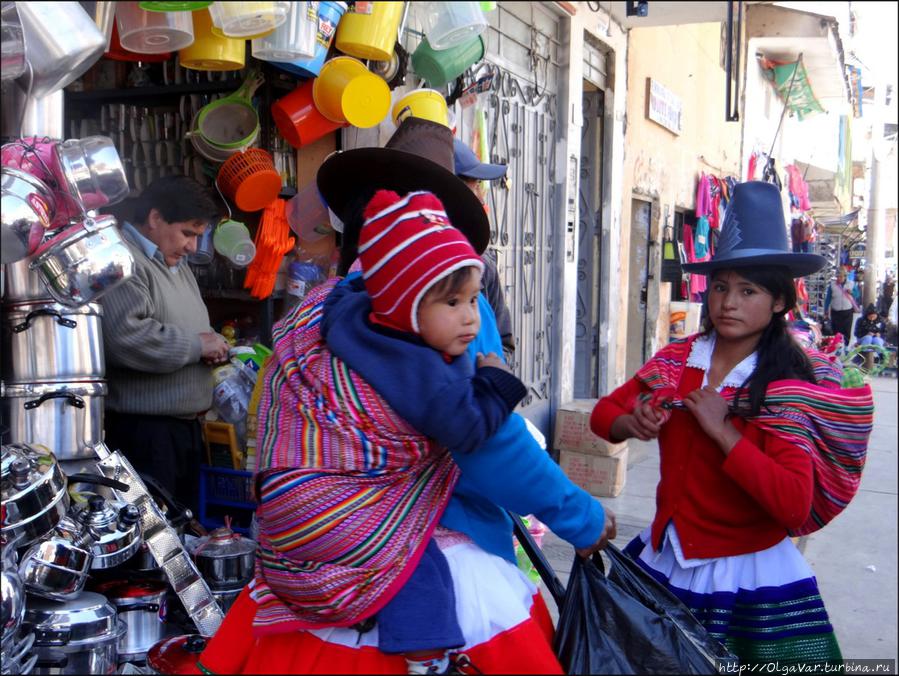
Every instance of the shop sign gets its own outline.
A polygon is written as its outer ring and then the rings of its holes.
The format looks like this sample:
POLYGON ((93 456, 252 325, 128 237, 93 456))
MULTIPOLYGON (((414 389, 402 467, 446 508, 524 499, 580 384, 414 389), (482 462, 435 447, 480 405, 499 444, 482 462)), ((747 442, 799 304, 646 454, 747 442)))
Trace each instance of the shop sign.
POLYGON ((848 257, 853 260, 865 258, 866 247, 865 243, 856 243, 849 248, 848 257))
POLYGON ((681 99, 671 91, 652 78, 647 78, 647 118, 653 121, 677 135, 681 134, 682 126, 682 109, 683 105, 681 99))

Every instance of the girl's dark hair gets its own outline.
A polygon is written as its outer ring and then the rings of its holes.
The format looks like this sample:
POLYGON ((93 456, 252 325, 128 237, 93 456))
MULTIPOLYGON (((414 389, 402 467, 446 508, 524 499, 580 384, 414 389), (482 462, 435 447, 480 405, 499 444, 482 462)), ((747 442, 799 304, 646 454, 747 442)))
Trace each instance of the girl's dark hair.
MULTIPOLYGON (((760 266, 734 269, 735 273, 769 292, 775 300, 781 299, 785 308, 774 314, 771 321, 761 335, 757 348, 757 362, 754 370, 742 385, 741 390, 748 390, 749 415, 758 415, 765 402, 766 391, 770 382, 782 379, 796 379, 816 383, 814 369, 805 352, 794 339, 789 331, 785 317, 788 312, 795 308, 797 299, 794 281, 788 268, 780 266, 760 266)), ((709 334, 713 328, 709 316, 706 298, 704 333, 709 334)), ((716 274, 723 270, 716 270, 712 276, 716 274)))
POLYGON ((426 296, 433 295, 443 298, 451 296, 459 291, 463 285, 467 282, 476 267, 472 265, 457 269, 445 277, 441 279, 428 289, 426 296))
POLYGON ((343 223, 343 229, 340 242, 340 257, 337 272, 338 276, 345 276, 358 255, 358 241, 364 221, 364 211, 376 191, 373 187, 360 189, 345 210, 346 219, 343 223))

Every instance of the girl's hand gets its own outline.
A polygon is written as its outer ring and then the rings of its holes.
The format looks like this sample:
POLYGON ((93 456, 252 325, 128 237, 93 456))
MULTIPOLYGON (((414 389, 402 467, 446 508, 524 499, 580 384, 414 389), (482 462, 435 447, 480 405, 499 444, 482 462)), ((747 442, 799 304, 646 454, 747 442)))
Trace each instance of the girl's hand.
POLYGON ((705 433, 721 447, 727 454, 742 436, 727 419, 729 411, 727 402, 713 387, 708 386, 695 390, 684 398, 684 404, 693 415, 705 433))
POLYGON ((611 427, 610 432, 615 439, 622 440, 634 437, 644 441, 649 441, 658 437, 663 420, 661 415, 654 410, 648 403, 637 401, 632 414, 623 415, 616 418, 611 427))

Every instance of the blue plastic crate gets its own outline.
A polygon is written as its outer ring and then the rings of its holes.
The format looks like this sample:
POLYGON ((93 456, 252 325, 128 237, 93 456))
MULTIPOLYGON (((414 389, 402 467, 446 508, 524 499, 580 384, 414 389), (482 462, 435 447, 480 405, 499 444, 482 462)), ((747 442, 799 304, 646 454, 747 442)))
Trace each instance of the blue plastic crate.
POLYGON ((245 514, 256 510, 256 504, 252 497, 253 472, 201 465, 199 495, 200 512, 198 516, 199 521, 207 528, 214 528, 221 524, 219 519, 215 519, 208 515, 209 508, 213 506, 235 510, 235 516, 239 513, 245 514))

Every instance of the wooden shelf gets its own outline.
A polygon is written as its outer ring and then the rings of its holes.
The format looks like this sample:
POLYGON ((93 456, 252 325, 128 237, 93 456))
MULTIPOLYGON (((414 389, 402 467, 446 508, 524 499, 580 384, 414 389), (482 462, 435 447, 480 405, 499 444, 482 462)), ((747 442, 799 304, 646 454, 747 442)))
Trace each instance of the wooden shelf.
POLYGON ((162 97, 196 93, 209 93, 228 92, 236 90, 241 84, 240 78, 222 82, 210 82, 141 87, 118 89, 108 89, 76 92, 66 91, 65 94, 67 103, 88 103, 162 97))

